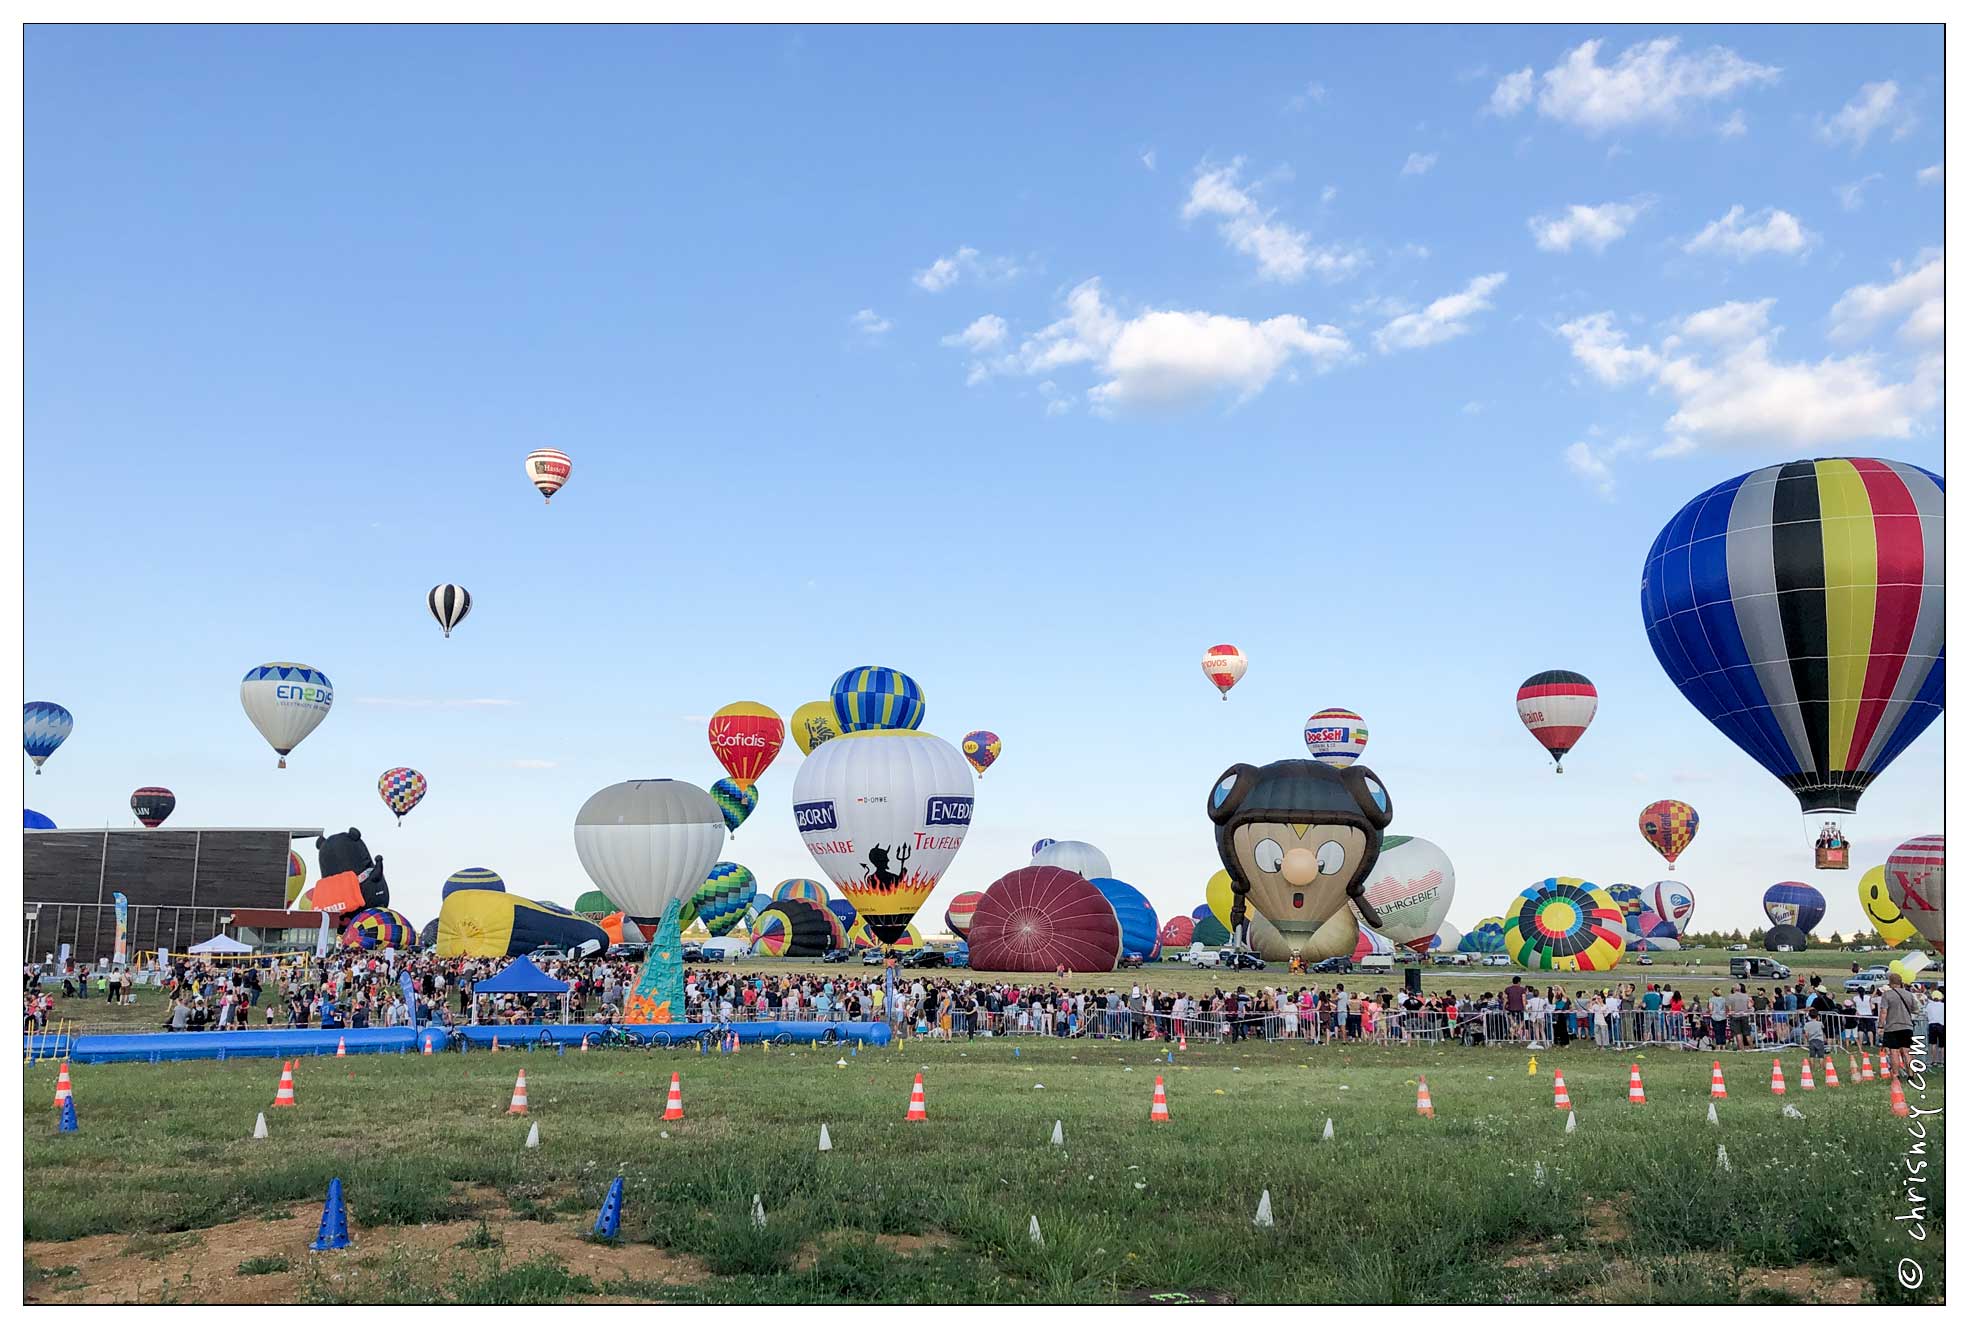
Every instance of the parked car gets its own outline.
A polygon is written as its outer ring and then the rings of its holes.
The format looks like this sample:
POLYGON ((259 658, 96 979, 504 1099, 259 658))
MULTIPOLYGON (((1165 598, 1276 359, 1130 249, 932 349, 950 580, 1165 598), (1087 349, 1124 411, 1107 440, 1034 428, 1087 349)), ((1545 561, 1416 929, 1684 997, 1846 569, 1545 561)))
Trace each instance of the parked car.
POLYGON ((1850 993, 1869 992, 1889 984, 1889 970, 1884 966, 1872 966, 1844 981, 1844 990, 1850 993))
POLYGON ((1344 974, 1353 972, 1353 963, 1349 957, 1332 957, 1321 961, 1312 966, 1311 972, 1326 974, 1344 974))
POLYGON ((704 963, 706 959, 705 951, 701 945, 693 943, 687 943, 682 946, 682 959, 684 963, 704 963))
POLYGON ((1468 953, 1456 952, 1436 953, 1432 958, 1432 963, 1441 966, 1466 966, 1471 962, 1468 953))
POLYGON ((1776 960, 1761 956, 1731 958, 1729 975, 1733 978, 1768 978, 1782 980, 1791 978, 1792 972, 1788 966, 1776 960))
POLYGON ((820 958, 823 963, 840 963, 845 962, 852 958, 853 952, 843 948, 831 948, 823 954, 820 958))
POLYGON ((1207 947, 1199 942, 1193 942, 1184 956, 1185 961, 1193 966, 1201 968, 1214 968, 1219 966, 1222 961, 1222 952, 1216 949, 1207 947))
POLYGON ((1240 970, 1262 970, 1266 968, 1266 963, 1262 957, 1252 952, 1226 948, 1218 952, 1218 967, 1240 970))
POLYGON ((885 957, 882 949, 870 947, 861 951, 860 956, 860 963, 867 966, 878 966, 884 963, 885 957))
POLYGON ((905 953, 901 965, 906 968, 930 968, 947 967, 948 958, 944 951, 929 946, 905 953))
POLYGON ((1644 953, 1637 959, 1637 964, 1642 967, 1648 967, 1653 966, 1655 962, 1652 956, 1644 953))
POLYGON ((1481 965, 1488 967, 1509 967, 1515 963, 1511 956, 1499 953, 1489 953, 1482 956, 1481 965))
POLYGON ((608 948, 608 958, 623 960, 639 961, 646 957, 648 947, 647 943, 621 943, 608 948))
POLYGON ((1728 950, 1732 952, 1746 952, 1749 948, 1748 943, 1736 943, 1729 946, 1728 950))

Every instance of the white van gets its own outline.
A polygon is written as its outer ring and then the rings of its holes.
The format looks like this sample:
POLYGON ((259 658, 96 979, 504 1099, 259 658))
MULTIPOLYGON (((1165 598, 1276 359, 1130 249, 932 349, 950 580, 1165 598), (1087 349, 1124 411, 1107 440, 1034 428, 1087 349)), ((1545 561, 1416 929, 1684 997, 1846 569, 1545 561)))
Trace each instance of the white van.
POLYGON ((1355 966, 1358 972, 1391 974, 1395 966, 1395 956, 1391 953, 1370 953, 1360 958, 1355 966))
POLYGON ((1215 968, 1220 966, 1221 959, 1219 947, 1207 946, 1200 942, 1193 942, 1184 956, 1185 962, 1198 968, 1215 968))

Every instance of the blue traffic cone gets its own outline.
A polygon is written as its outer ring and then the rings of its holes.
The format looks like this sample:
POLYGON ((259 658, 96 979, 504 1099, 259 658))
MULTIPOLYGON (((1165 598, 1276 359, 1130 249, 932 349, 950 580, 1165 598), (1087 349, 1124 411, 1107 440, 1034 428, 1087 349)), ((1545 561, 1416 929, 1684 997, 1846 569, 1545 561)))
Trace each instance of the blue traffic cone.
POLYGON ((59 1124, 59 1133, 75 1133, 79 1132, 79 1126, 73 1096, 64 1099, 59 1124))
POLYGON ((564 1057, 565 1053, 565 1046, 561 1044, 557 1044, 557 1057, 564 1057))
POLYGON ((593 1236, 611 1241, 619 1236, 624 1181, 619 1175, 612 1182, 593 1227, 593 1236))
POLYGON ((1016 1058, 1020 1057, 1020 1049, 1016 1047, 1014 1049, 1014 1057, 1016 1058))
POLYGON ((341 1181, 338 1177, 330 1180, 317 1236, 310 1249, 317 1251, 344 1249, 350 1244, 341 1181))

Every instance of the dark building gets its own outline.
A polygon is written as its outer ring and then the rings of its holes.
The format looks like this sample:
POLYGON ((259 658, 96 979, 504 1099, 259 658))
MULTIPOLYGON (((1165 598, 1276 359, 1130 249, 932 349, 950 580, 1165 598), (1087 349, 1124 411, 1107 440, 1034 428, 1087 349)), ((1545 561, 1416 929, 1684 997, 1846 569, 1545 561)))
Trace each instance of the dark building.
POLYGON ((113 956, 116 931, 114 894, 121 892, 128 902, 126 945, 129 961, 163 948, 178 953, 225 930, 226 921, 237 909, 283 910, 292 840, 312 841, 322 833, 318 828, 118 828, 97 830, 24 830, 24 893, 26 957, 33 962, 58 954, 63 942, 70 945, 74 962, 90 965, 113 956))

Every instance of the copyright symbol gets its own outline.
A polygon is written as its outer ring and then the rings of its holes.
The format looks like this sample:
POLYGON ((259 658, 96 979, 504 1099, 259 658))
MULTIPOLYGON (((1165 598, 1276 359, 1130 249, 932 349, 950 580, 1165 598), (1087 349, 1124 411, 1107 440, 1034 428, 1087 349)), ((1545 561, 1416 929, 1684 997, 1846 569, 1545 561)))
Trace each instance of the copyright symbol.
POLYGON ((1898 1263, 1897 1275, 1900 1285, 1907 1290, 1917 1290, 1922 1284, 1924 1276, 1921 1266, 1911 1258, 1903 1257, 1898 1263))

